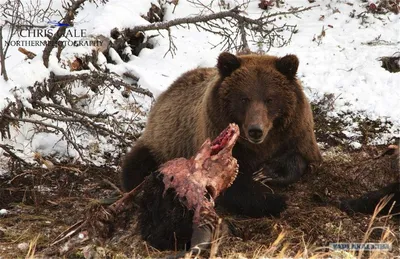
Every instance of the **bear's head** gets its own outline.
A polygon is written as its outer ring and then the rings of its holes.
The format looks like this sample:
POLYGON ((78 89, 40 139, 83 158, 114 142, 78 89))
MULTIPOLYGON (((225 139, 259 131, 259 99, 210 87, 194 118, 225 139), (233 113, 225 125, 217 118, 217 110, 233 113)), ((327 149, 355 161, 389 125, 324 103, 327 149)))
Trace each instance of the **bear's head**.
POLYGON ((296 116, 296 110, 303 101, 302 92, 302 88, 296 78, 299 61, 295 55, 287 55, 280 58, 272 56, 262 55, 250 55, 238 56, 228 53, 221 53, 218 59, 217 66, 219 74, 219 80, 214 89, 214 101, 218 102, 220 110, 227 119, 224 124, 233 122, 239 125, 242 138, 253 144, 259 144, 263 142, 269 134, 285 129, 296 116))

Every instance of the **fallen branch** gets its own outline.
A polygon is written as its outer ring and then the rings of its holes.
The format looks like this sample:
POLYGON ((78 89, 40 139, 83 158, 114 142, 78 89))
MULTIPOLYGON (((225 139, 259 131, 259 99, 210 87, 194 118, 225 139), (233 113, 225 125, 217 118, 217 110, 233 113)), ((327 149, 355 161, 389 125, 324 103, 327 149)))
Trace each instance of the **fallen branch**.
POLYGON ((68 141, 68 143, 72 145, 79 155, 82 160, 83 161, 89 163, 90 163, 90 161, 86 159, 82 153, 80 148, 78 146, 75 141, 73 141, 64 129, 60 127, 47 123, 38 120, 23 118, 18 118, 7 115, 1 115, 4 117, 10 120, 24 122, 31 123, 37 125, 45 126, 45 127, 54 129, 62 133, 63 137, 68 141))
POLYGON ((108 208, 110 210, 115 214, 119 214, 124 211, 130 208, 129 206, 133 205, 130 202, 142 189, 146 181, 147 180, 143 180, 139 185, 129 192, 124 194, 122 198, 110 205, 108 208))
POLYGON ((12 151, 13 147, 9 145, 4 144, 0 144, 0 148, 1 148, 11 157, 19 162, 20 162, 26 166, 30 166, 31 164, 27 162, 23 159, 21 158, 12 151))
POLYGON ((112 224, 115 217, 116 216, 124 211, 129 209, 132 205, 132 199, 143 189, 144 183, 147 181, 145 180, 135 188, 129 192, 124 194, 121 198, 112 204, 105 208, 101 206, 96 208, 87 216, 85 220, 81 220, 76 223, 60 234, 56 238, 50 245, 50 247, 55 245, 77 234, 81 230, 86 228, 95 232, 91 235, 97 236, 101 236, 103 237, 108 235, 112 224))
POLYGON ((127 88, 131 91, 136 93, 145 95, 151 98, 154 98, 153 94, 148 90, 136 85, 132 85, 125 82, 121 79, 115 78, 110 74, 105 73, 101 72, 92 72, 89 74, 67 75, 56 75, 54 74, 50 77, 49 82, 54 83, 67 83, 72 82, 77 80, 81 80, 87 83, 91 80, 93 80, 96 86, 103 83, 109 82, 109 84, 115 86, 118 90, 122 86, 127 88))
POLYGON ((26 111, 31 114, 35 114, 41 116, 41 117, 51 119, 56 121, 69 122, 78 122, 86 126, 90 129, 97 132, 98 131, 103 135, 110 135, 119 138, 124 144, 125 140, 121 138, 121 136, 117 134, 113 131, 99 124, 87 119, 84 117, 69 117, 57 116, 53 115, 43 112, 38 111, 34 109, 29 108, 25 108, 26 111))
POLYGON ((24 54, 25 56, 26 54, 26 58, 31 59, 33 59, 36 55, 36 54, 32 52, 25 49, 25 48, 20 47, 19 46, 18 51, 24 54))
POLYGON ((46 103, 39 101, 35 101, 35 104, 37 104, 43 107, 49 107, 53 108, 58 109, 64 112, 68 115, 70 115, 72 116, 77 114, 80 115, 90 118, 106 118, 110 116, 111 116, 111 114, 103 113, 94 114, 85 112, 80 110, 70 108, 60 105, 52 103, 46 103))
POLYGON ((271 46, 275 44, 277 38, 283 42, 279 46, 285 45, 290 39, 290 37, 286 42, 278 32, 285 28, 290 29, 293 33, 295 26, 286 25, 278 26, 274 26, 275 17, 289 15, 291 15, 312 9, 314 6, 302 8, 297 8, 287 11, 268 14, 263 13, 258 19, 253 19, 241 14, 244 12, 240 10, 240 6, 237 6, 231 10, 205 15, 200 15, 192 17, 178 18, 173 20, 145 25, 136 26, 130 29, 130 32, 134 34, 138 32, 142 32, 154 30, 167 30, 170 41, 168 52, 174 53, 175 49, 175 46, 172 42, 171 31, 169 30, 173 27, 193 24, 200 29, 215 34, 220 35, 223 39, 220 44, 224 43, 224 47, 230 48, 234 45, 238 50, 242 50, 248 48, 247 36, 250 35, 253 39, 257 38, 266 39, 271 46), (236 46, 236 41, 240 40, 241 43, 239 47, 236 46), (216 20, 220 20, 223 24, 217 23, 216 20))
POLYGON ((172 27, 185 24, 191 24, 204 23, 213 20, 229 18, 229 17, 248 24, 263 26, 268 19, 273 17, 294 14, 306 11, 311 9, 316 6, 312 6, 303 8, 298 8, 291 11, 279 12, 271 14, 261 17, 257 19, 253 19, 239 14, 242 12, 239 8, 239 6, 237 6, 230 10, 211 14, 202 16, 179 18, 170 21, 154 23, 146 25, 136 26, 131 29, 131 32, 135 33, 140 31, 161 30, 167 30, 172 27))
MULTIPOLYGON (((34 124, 32 136, 42 131, 58 135, 59 140, 65 140, 68 148, 75 149, 81 161, 90 163, 94 157, 101 157, 105 163, 118 165, 119 157, 130 144, 139 137, 144 126, 143 118, 146 114, 146 110, 137 101, 130 104, 118 103, 113 104, 113 113, 107 112, 108 100, 105 96, 111 94, 120 94, 126 98, 134 98, 137 93, 154 100, 152 92, 137 85, 137 80, 130 84, 125 82, 115 74, 95 71, 88 74, 58 75, 51 73, 49 79, 41 82, 37 82, 32 86, 28 88, 31 94, 27 100, 31 105, 31 107, 17 97, 0 111, 0 138, 11 138, 10 127, 18 128, 25 123, 34 124), (97 112, 87 112, 87 107, 93 105, 99 106, 104 104, 104 110, 97 112), (87 90, 78 94, 74 91, 78 87, 87 90), (102 153, 98 148, 103 144, 107 146, 102 153), (82 140, 82 136, 92 139, 90 143, 82 140)), ((133 80, 134 75, 129 74, 133 80)))

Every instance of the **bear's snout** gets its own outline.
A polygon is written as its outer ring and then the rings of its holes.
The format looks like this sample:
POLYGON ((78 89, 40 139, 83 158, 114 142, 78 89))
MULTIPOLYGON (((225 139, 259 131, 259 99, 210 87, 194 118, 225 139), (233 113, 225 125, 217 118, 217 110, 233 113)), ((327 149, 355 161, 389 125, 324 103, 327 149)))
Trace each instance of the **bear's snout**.
POLYGON ((261 126, 259 125, 250 125, 248 130, 248 134, 250 141, 257 144, 261 142, 262 142, 263 138, 263 131, 261 126))
POLYGON ((261 144, 265 139, 273 125, 272 124, 272 118, 268 114, 268 110, 264 103, 256 100, 249 104, 244 117, 244 122, 242 126, 243 134, 248 141, 253 144, 261 144))

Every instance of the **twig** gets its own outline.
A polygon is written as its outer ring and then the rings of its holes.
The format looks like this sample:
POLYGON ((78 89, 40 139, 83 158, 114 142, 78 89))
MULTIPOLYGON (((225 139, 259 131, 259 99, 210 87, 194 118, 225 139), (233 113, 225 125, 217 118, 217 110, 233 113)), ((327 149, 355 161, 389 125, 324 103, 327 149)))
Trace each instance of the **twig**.
POLYGON ((121 191, 121 189, 117 187, 117 186, 107 179, 103 179, 104 182, 108 184, 121 195, 123 195, 123 191, 121 191))
POLYGON ((113 131, 102 126, 101 125, 94 122, 85 118, 86 117, 74 117, 72 118, 68 117, 64 117, 52 115, 47 113, 38 111, 34 109, 29 108, 25 108, 26 111, 32 114, 40 115, 42 117, 50 119, 57 121, 70 122, 79 122, 84 125, 96 131, 99 130, 106 133, 102 135, 110 135, 118 138, 122 140, 122 142, 126 142, 121 138, 122 137, 113 131))
POLYGON ((4 144, 0 144, 0 148, 1 148, 6 152, 13 158, 18 161, 27 166, 30 166, 31 164, 27 162, 23 159, 18 156, 12 151, 11 152, 12 146, 4 144))
POLYGON ((1 74, 6 82, 7 80, 8 82, 8 77, 5 65, 6 52, 7 51, 3 49, 3 33, 2 35, 3 30, 3 26, 0 26, 0 58, 1 74))
MULTIPOLYGON (((141 191, 144 184, 147 181, 145 180, 135 188, 129 192, 124 194, 123 197, 107 207, 107 209, 100 212, 96 211, 99 213, 103 213, 116 215, 129 208, 128 202, 132 199, 141 191)), ((102 215, 89 215, 86 220, 81 220, 76 223, 60 234, 57 237, 49 246, 53 246, 59 243, 69 237, 71 237, 78 232, 82 228, 91 226, 95 225, 93 221, 97 220, 91 216, 102 218, 102 215)), ((111 221, 107 223, 112 223, 111 221)))
POLYGON ((122 198, 121 198, 117 201, 109 206, 108 209, 112 211, 115 215, 120 213, 124 210, 126 209, 127 202, 128 202, 132 199, 141 191, 144 184, 148 178, 147 178, 143 181, 137 186, 132 190, 129 192, 124 194, 122 198))
POLYGON ((10 184, 15 180, 18 178, 19 178, 26 175, 32 174, 32 172, 30 171, 22 173, 21 173, 15 176, 7 182, 9 183, 7 184, 10 184))
POLYGON ((166 30, 172 27, 184 24, 195 24, 210 21, 210 20, 223 19, 229 17, 235 18, 240 17, 244 17, 240 15, 239 16, 240 10, 236 7, 232 9, 231 10, 202 16, 188 17, 175 19, 170 21, 155 23, 147 25, 136 26, 132 28, 132 32, 135 33, 140 31, 159 30, 166 30))
MULTIPOLYGON (((140 31, 161 30, 167 30, 170 42, 170 45, 167 53, 169 52, 173 54, 174 46, 171 42, 170 28, 173 27, 193 24, 197 27, 208 32, 219 35, 224 39, 219 43, 223 45, 223 48, 230 48, 239 37, 241 41, 240 49, 248 48, 246 27, 254 39, 254 33, 259 34, 261 38, 265 38, 269 39, 269 43, 273 45, 275 37, 278 37, 282 42, 282 36, 276 31, 281 28, 294 27, 286 24, 280 27, 275 26, 273 23, 275 21, 274 17, 281 16, 303 12, 311 9, 316 6, 312 6, 303 8, 295 8, 289 11, 273 13, 268 15, 263 14, 257 19, 250 18, 241 14, 240 6, 237 6, 231 10, 205 15, 201 15, 190 17, 180 18, 164 22, 153 23, 148 25, 135 26, 129 31, 134 34, 140 31), (225 26, 215 22, 217 20, 224 22, 228 22, 225 26)), ((285 41, 281 46, 286 44, 289 41, 285 41)))
MULTIPOLYGON (((68 26, 61 26, 49 41, 43 51, 43 63, 47 69, 49 64, 49 59, 52 49, 57 45, 60 38, 65 34, 67 27, 68 26)), ((76 14, 77 10, 86 0, 71 0, 71 3, 68 8, 64 6, 66 10, 66 14, 63 19, 62 23, 71 25, 72 24, 76 14)))
POLYGON ((32 52, 25 49, 25 48, 20 47, 19 46, 18 51, 26 55, 26 58, 31 59, 33 59, 36 55, 36 54, 32 52))
POLYGON ((138 86, 131 85, 119 79, 115 78, 114 78, 109 74, 108 74, 101 72, 97 72, 93 73, 89 74, 67 75, 55 75, 50 79, 48 80, 52 83, 65 83, 72 82, 78 80, 86 81, 94 78, 99 77, 104 84, 105 81, 109 81, 112 85, 125 87, 134 92, 148 96, 151 98, 154 98, 152 93, 148 90, 140 87, 138 86))
POLYGON ((172 37, 171 30, 169 27, 167 30, 168 31, 169 45, 168 51, 164 54, 164 58, 168 53, 171 53, 172 56, 174 56, 176 52, 177 48, 173 41, 172 37))
MULTIPOLYGON (((81 105, 77 105, 81 97, 88 98, 92 96, 88 94, 80 96, 74 95, 73 90, 76 84, 81 84, 94 92, 93 99, 97 101, 97 97, 104 97, 108 92, 112 92, 117 87, 121 88, 121 84, 127 91, 136 91, 154 100, 153 96, 151 92, 138 86, 128 84, 124 82, 115 75, 102 72, 93 72, 93 75, 85 74, 68 75, 60 76, 52 74, 48 80, 41 82, 36 82, 34 86, 27 88, 31 91, 31 96, 28 100, 32 107, 27 107, 17 98, 14 102, 10 102, 3 110, 0 110, 0 138, 11 138, 10 127, 18 127, 24 122, 34 124, 34 135, 39 131, 52 132, 59 135, 60 140, 65 139, 67 143, 67 148, 71 149, 75 149, 82 161, 89 162, 91 152, 84 149, 87 143, 80 144, 76 142, 77 138, 83 134, 97 137, 98 141, 106 141, 115 145, 118 154, 114 153, 106 154, 107 159, 114 159, 123 151, 124 147, 130 145, 132 140, 136 139, 140 134, 140 129, 143 128, 142 122, 139 121, 141 117, 145 116, 145 110, 138 103, 128 107, 131 114, 131 119, 123 117, 119 112, 108 113, 105 109, 97 113, 92 113, 82 109, 81 105)), ((92 99, 88 99, 88 106, 92 99)))
POLYGON ((57 130, 63 134, 63 135, 67 140, 74 148, 78 153, 81 158, 84 162, 90 163, 90 161, 85 158, 82 153, 80 149, 75 142, 75 141, 72 140, 64 129, 54 125, 40 121, 31 119, 23 118, 16 118, 8 115, 4 115, 2 116, 11 120, 17 121, 26 122, 34 124, 40 125, 57 130))
POLYGON ((39 101, 35 101, 35 104, 37 104, 43 107, 49 107, 58 109, 70 114, 68 115, 72 115, 77 114, 90 118, 106 118, 110 116, 111 116, 111 114, 103 113, 102 112, 97 114, 88 113, 83 111, 71 108, 56 104, 52 103, 46 103, 39 101))
POLYGON ((82 228, 85 222, 84 220, 81 220, 79 221, 70 227, 66 230, 59 234, 50 245, 51 246, 55 245, 60 242, 71 236, 75 233, 82 228))
POLYGON ((240 15, 241 11, 237 5, 236 7, 230 10, 211 14, 207 15, 191 17, 179 18, 172 20, 164 22, 152 23, 152 24, 136 26, 131 29, 131 33, 136 33, 140 31, 159 30, 167 30, 168 28, 184 24, 194 24, 207 22, 213 20, 222 19, 230 17, 250 24, 261 25, 265 25, 266 20, 273 17, 286 15, 290 14, 294 14, 307 11, 317 6, 311 6, 303 8, 297 8, 290 11, 279 12, 267 15, 262 17, 258 19, 254 19, 246 17, 247 16, 240 15))

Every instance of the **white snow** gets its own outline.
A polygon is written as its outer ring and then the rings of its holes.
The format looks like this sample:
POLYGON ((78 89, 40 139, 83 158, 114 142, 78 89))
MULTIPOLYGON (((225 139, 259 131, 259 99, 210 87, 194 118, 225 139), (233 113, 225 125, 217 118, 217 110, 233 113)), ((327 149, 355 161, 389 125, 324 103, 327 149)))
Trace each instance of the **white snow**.
POLYGON ((358 142, 351 142, 350 145, 352 147, 355 149, 358 149, 362 147, 362 144, 358 142))
MULTIPOLYGON (((357 112, 372 119, 380 118, 393 122, 392 135, 374 141, 385 142, 388 137, 400 136, 400 73, 391 73, 383 69, 378 58, 391 55, 399 50, 400 42, 400 15, 389 13, 385 15, 365 13, 360 18, 356 17, 366 11, 366 4, 379 1, 343 0, 336 1, 320 0, 311 4, 306 0, 287 0, 280 8, 272 7, 272 12, 286 11, 291 7, 316 6, 310 10, 275 21, 278 25, 285 23, 297 26, 298 32, 294 34, 289 45, 282 48, 271 48, 268 54, 282 56, 289 53, 296 54, 300 60, 298 76, 303 83, 307 96, 312 100, 320 98, 325 94, 334 94, 336 98, 331 116, 340 116, 341 112, 349 110, 357 112), (375 38, 389 43, 382 45, 369 45, 375 38), (318 42, 312 40, 320 35, 324 28, 326 35, 318 42)), ((132 57, 129 62, 124 62, 111 50, 110 55, 116 64, 106 64, 106 57, 99 55, 98 63, 118 74, 129 72, 139 77, 139 85, 150 90, 156 97, 163 91, 182 73, 197 67, 215 66, 220 49, 211 45, 220 42, 219 36, 197 30, 193 25, 188 28, 175 28, 171 30, 177 49, 175 56, 165 55, 169 46, 168 36, 165 30, 153 40, 155 48, 142 50, 138 57, 132 57)), ((73 60, 74 56, 90 53, 91 47, 66 47, 62 53, 62 61, 58 62, 55 56, 56 49, 53 50, 48 70, 42 63, 42 47, 25 47, 38 55, 32 60, 24 60, 25 56, 18 52, 18 47, 11 46, 5 63, 10 80, 6 82, 0 78, 0 109, 6 106, 9 100, 13 100, 15 95, 23 96, 25 100, 31 95, 26 87, 33 85, 35 81, 44 81, 52 71, 61 74, 71 74, 64 66, 68 60, 73 60)), ((114 0, 98 7, 93 3, 86 3, 83 10, 79 10, 74 27, 87 30, 87 36, 101 34, 107 37, 112 28, 126 28, 149 23, 140 16, 147 13, 151 0, 134 1, 130 0, 114 0)), ((26 123, 18 129, 12 128, 12 138, 1 141, 16 147, 16 153, 32 160, 32 152, 37 151, 43 154, 66 156, 76 156, 73 150, 67 150, 67 144, 59 136, 49 133, 31 134, 32 126, 26 123)), ((95 99, 86 106, 87 112, 98 112, 105 109, 109 112, 118 110, 119 105, 134 102, 133 98, 126 99, 109 93, 106 100, 95 99)), ((180 1, 173 14, 173 5, 166 4, 166 20, 199 14, 201 10, 186 1, 180 1)), ((251 17, 256 18, 263 12, 258 6, 258 1, 252 0, 245 12, 251 17)), ((88 147, 98 144, 99 140, 84 137, 77 142, 88 147)), ((149 108, 151 104, 149 99, 137 97, 134 99, 149 108)), ((213 1, 212 10, 219 11, 218 1, 213 1)), ((349 136, 358 135, 350 128, 344 133, 349 136)), ((112 148, 112 144, 100 143, 105 149, 112 148)), ((82 95, 85 90, 78 87, 74 90, 82 95)), ((121 111, 120 116, 131 116, 126 111, 121 111)), ((257 50, 257 43, 252 43, 251 50, 257 50)), ((239 1, 224 1, 232 6, 239 1)), ((354 143, 353 147, 358 148, 358 143, 354 143)), ((149 35, 158 34, 150 31, 149 35)), ((203 0, 206 4, 212 2, 203 0)))
POLYGON ((62 136, 59 136, 53 133, 43 133, 43 132, 34 135, 31 142, 32 150, 39 153, 43 156, 66 157, 74 157, 77 155, 75 150, 68 149, 66 141, 62 139, 62 136))

